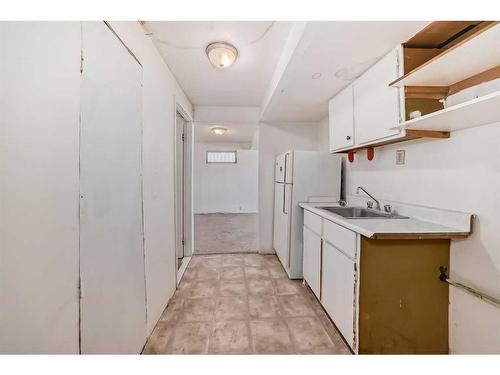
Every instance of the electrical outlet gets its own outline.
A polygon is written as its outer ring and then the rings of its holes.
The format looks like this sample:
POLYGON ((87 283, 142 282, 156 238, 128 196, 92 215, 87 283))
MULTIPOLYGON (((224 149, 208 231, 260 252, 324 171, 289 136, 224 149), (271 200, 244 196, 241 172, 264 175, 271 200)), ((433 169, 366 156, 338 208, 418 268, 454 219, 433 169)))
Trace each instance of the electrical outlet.
POLYGON ((404 165, 405 163, 405 150, 397 150, 396 153, 396 165, 404 165))

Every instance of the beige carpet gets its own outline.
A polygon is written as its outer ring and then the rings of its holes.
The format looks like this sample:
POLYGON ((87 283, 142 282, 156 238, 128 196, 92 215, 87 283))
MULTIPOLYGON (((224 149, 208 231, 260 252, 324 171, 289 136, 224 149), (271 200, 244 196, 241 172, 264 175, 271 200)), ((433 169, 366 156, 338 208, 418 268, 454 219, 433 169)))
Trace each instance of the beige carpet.
POLYGON ((192 258, 176 292, 162 315, 144 349, 144 354, 345 354, 350 354, 349 350, 336 329, 310 290, 298 280, 289 280, 278 259, 273 255, 245 254, 225 254, 223 255, 196 255, 192 258))
POLYGON ((215 214, 198 214, 194 215, 194 254, 200 254, 246 253, 258 252, 258 214, 227 214, 217 213, 215 214))

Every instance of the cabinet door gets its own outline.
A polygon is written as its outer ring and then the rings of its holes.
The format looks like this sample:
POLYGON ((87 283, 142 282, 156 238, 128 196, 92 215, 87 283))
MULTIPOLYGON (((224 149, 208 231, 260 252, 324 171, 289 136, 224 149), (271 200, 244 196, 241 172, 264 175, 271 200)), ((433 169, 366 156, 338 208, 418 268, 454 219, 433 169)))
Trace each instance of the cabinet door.
POLYGON ((303 233, 303 276, 311 289, 318 298, 320 298, 321 265, 321 245, 322 247, 321 237, 308 228, 304 226, 303 233))
POLYGON ((349 85, 334 97, 329 104, 329 137, 330 151, 333 151, 354 145, 354 124, 353 101, 353 86, 349 85))
POLYGON ((398 64, 399 58, 400 48, 397 48, 385 56, 367 71, 353 83, 355 136, 356 140, 356 144, 361 144, 392 136, 397 134, 401 131, 390 128, 399 124, 400 114, 400 98, 399 89, 389 87, 389 83, 399 77, 399 68, 398 64))
POLYGON ((323 242, 322 279, 322 283, 321 287, 322 293, 321 301, 325 309, 341 333, 352 348, 354 347, 355 291, 355 262, 333 246, 327 242, 323 242))

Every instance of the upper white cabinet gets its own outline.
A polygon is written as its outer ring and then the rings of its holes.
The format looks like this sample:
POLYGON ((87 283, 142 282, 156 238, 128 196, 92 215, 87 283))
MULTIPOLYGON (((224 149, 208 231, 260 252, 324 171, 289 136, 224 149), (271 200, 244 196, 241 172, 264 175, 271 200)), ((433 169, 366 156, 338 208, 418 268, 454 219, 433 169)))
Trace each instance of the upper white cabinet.
POLYGON ((397 48, 389 53, 367 71, 353 83, 355 134, 356 144, 362 144, 367 143, 398 134, 399 130, 394 128, 400 121, 401 98, 398 90, 391 87, 388 84, 399 77, 399 64, 401 48, 397 48))
POLYGON ((354 145, 354 118, 353 95, 353 86, 349 85, 334 97, 329 103, 329 137, 330 151, 334 151, 354 145))
POLYGON ((389 138, 401 136, 405 133, 396 127, 404 116, 403 98, 400 94, 400 90, 392 88, 388 84, 398 78, 403 70, 399 63, 402 59, 402 49, 400 45, 390 52, 351 84, 336 95, 329 103, 329 120, 330 152, 347 150, 389 138))

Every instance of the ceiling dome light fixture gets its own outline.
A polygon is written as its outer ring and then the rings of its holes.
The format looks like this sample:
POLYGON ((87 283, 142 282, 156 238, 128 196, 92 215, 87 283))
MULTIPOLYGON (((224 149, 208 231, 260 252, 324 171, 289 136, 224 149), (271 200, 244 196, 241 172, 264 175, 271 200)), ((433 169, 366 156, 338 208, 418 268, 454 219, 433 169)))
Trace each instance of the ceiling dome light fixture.
POLYGON ((310 77, 313 79, 319 79, 322 75, 322 73, 321 72, 317 72, 315 73, 310 77))
POLYGON ((218 135, 222 135, 226 133, 227 131, 227 129, 223 127, 214 127, 210 130, 215 134, 218 135))
POLYGON ((209 60, 214 67, 221 69, 227 68, 233 64, 238 56, 238 52, 236 48, 228 43, 224 42, 216 42, 208 45, 205 51, 209 60))

